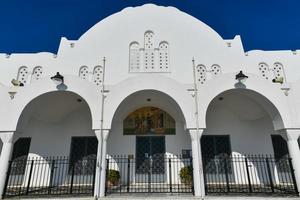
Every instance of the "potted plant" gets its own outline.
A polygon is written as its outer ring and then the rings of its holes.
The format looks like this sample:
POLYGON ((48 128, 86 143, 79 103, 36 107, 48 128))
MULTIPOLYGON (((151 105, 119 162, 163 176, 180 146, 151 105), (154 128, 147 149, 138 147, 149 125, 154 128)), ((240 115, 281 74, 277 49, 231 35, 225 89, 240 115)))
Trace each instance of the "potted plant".
POLYGON ((107 182, 108 180, 108 187, 110 187, 115 186, 119 184, 120 176, 120 175, 119 171, 111 169, 110 169, 108 173, 107 182))
POLYGON ((180 174, 180 178, 181 182, 187 185, 191 185, 193 180, 193 170, 191 166, 186 166, 182 168, 181 168, 180 172, 179 176, 180 174))

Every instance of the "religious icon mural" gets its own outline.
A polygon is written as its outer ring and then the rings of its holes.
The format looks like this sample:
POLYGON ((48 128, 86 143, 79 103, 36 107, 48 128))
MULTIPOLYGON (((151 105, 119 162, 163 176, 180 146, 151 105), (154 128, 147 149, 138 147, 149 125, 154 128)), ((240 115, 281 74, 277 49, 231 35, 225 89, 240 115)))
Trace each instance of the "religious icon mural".
POLYGON ((175 121, 169 114, 162 110, 158 108, 152 107, 144 107, 139 109, 138 109, 128 115, 125 119, 123 123, 123 131, 124 135, 132 135, 163 134, 175 134, 175 121))

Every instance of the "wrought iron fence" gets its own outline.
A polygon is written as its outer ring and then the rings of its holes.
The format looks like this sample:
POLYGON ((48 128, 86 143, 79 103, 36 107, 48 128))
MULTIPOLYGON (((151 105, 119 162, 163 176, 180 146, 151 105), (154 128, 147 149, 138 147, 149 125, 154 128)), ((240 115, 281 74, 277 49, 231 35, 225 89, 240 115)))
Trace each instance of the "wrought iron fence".
POLYGON ((93 195, 95 176, 96 158, 85 158, 73 162, 72 163, 68 157, 48 157, 46 158, 37 157, 33 158, 23 158, 10 161, 9 165, 8 174, 6 179, 3 197, 23 196, 46 195, 69 195, 73 194, 76 195, 80 194, 93 195))
POLYGON ((257 193, 291 195, 296 195, 298 192, 295 179, 294 172, 291 162, 291 158, 285 157, 277 159, 271 156, 259 155, 250 155, 246 156, 229 156, 214 157, 209 159, 208 156, 203 156, 205 187, 206 193, 211 194, 222 193, 220 194, 229 193, 257 193))
POLYGON ((106 190, 106 194, 117 193, 193 193, 193 177, 192 158, 185 158, 181 156, 158 154, 145 158, 147 157, 135 158, 132 156, 111 156, 107 157, 106 190))

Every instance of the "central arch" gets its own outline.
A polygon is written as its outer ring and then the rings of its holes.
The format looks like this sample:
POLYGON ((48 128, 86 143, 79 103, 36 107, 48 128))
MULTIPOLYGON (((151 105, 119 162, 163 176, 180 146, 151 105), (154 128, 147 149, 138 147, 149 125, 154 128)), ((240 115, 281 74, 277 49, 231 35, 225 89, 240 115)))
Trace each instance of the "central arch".
MULTIPOLYGON (((182 170, 192 165, 191 152, 191 142, 188 130, 185 127, 186 121, 182 109, 172 97, 160 91, 154 90, 141 90, 126 97, 118 107, 114 115, 110 132, 107 141, 108 168, 109 172, 119 174, 120 178, 118 185, 121 191, 127 191, 127 186, 130 192, 170 192, 170 182, 179 187, 178 192, 185 190, 187 193, 192 191, 188 184, 184 185, 179 175, 182 170)), ((108 187, 108 193, 112 193, 115 191, 108 187)))

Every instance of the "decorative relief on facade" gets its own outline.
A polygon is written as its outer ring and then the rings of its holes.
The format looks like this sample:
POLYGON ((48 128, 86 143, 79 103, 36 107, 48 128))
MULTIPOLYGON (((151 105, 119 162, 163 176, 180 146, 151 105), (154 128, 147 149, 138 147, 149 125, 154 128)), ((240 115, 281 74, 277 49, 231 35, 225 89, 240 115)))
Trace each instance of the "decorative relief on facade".
POLYGON ((17 80, 21 82, 22 84, 26 85, 28 77, 28 68, 25 66, 21 66, 18 71, 17 80))
POLYGON ((203 84, 205 83, 206 79, 206 71, 207 71, 205 66, 203 65, 199 65, 196 67, 197 81, 198 83, 203 84))
POLYGON ((85 80, 88 80, 89 78, 89 71, 87 66, 82 66, 81 68, 80 66, 79 73, 79 77, 85 80))
POLYGON ((130 45, 130 71, 133 72, 139 72, 140 70, 141 64, 140 47, 138 42, 132 42, 130 45))
POLYGON ((264 79, 272 81, 275 79, 277 80, 281 79, 280 80, 279 82, 283 82, 282 83, 286 81, 285 78, 286 78, 284 72, 284 68, 282 64, 278 62, 276 62, 274 63, 272 68, 269 67, 268 64, 262 62, 261 64, 260 62, 258 67, 261 74, 264 79))
POLYGON ((263 78, 267 79, 268 81, 269 77, 269 70, 270 72, 269 67, 266 63, 260 63, 259 66, 259 70, 263 78))
POLYGON ((169 60, 169 46, 168 42, 164 41, 161 41, 158 46, 158 48, 155 48, 155 42, 154 37, 155 35, 153 31, 146 31, 144 35, 144 46, 142 49, 137 41, 135 41, 130 43, 129 47, 130 51, 129 57, 129 72, 168 72, 170 71, 169 60))
POLYGON ((40 66, 36 66, 33 70, 32 72, 31 81, 38 80, 41 78, 43 71, 42 72, 42 67, 40 66))
POLYGON ((200 64, 196 66, 196 79, 198 84, 204 84, 208 79, 212 79, 215 78, 221 74, 221 67, 219 65, 215 64, 210 67, 210 69, 208 69, 202 64, 200 64))
POLYGON ((93 82, 97 85, 99 86, 102 85, 103 79, 103 70, 102 66, 95 66, 93 72, 93 82))
POLYGON ((282 64, 278 62, 276 62, 276 64, 275 62, 273 66, 274 74, 274 78, 276 79, 282 77, 284 80, 285 81, 284 69, 282 64))

